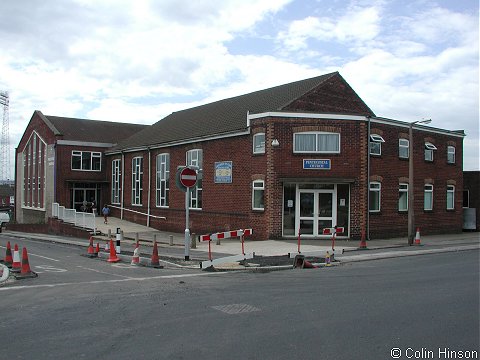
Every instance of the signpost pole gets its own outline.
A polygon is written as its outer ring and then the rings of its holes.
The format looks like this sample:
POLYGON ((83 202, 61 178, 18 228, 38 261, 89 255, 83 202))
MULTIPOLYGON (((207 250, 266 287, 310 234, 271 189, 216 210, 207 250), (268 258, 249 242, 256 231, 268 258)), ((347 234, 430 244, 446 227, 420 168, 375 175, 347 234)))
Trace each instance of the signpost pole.
POLYGON ((189 196, 190 190, 188 187, 185 193, 185 204, 186 218, 185 237, 184 241, 185 247, 185 260, 188 261, 189 259, 190 238, 189 221, 189 196))

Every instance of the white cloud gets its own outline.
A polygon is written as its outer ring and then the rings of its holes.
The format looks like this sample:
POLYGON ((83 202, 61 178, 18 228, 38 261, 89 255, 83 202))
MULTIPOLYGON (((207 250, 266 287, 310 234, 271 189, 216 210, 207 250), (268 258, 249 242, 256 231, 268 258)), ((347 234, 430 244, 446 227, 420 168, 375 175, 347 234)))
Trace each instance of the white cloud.
POLYGON ((347 42, 364 42, 375 39, 379 32, 380 10, 374 6, 363 8, 356 6, 352 6, 338 19, 326 17, 317 17, 309 16, 304 19, 293 21, 289 26, 287 31, 283 31, 279 33, 278 39, 287 50, 292 51, 297 51, 309 48, 308 41, 311 39, 319 41, 338 41, 342 43, 347 42))

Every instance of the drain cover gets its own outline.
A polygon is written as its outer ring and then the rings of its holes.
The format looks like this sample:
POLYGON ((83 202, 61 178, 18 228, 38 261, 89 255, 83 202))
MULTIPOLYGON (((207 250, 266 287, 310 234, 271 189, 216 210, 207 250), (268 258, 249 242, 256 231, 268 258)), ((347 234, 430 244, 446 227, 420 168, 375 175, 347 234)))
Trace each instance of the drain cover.
POLYGON ((215 309, 223 312, 229 314, 235 314, 246 313, 250 312, 261 311, 260 309, 251 305, 245 304, 230 304, 228 305, 213 306, 211 307, 215 309))

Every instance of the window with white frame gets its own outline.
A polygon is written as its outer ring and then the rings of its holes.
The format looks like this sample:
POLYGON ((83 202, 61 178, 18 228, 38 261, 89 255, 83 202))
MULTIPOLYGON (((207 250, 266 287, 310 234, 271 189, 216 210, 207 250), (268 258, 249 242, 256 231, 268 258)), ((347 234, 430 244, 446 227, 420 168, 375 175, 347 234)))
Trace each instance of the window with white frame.
POLYGON ((254 180, 252 184, 252 209, 255 210, 264 210, 264 192, 265 188, 264 184, 264 180, 254 180))
POLYGON ((370 185, 370 192, 369 199, 370 203, 369 206, 369 211, 372 212, 379 212, 381 208, 381 183, 377 182, 371 182, 370 185))
POLYGON ((455 198, 455 186, 453 185, 447 185, 447 210, 454 210, 455 208, 454 202, 455 198))
POLYGON ((399 157, 401 158, 408 159, 409 157, 409 140, 405 139, 399 139, 399 157))
POLYGON ((114 204, 120 204, 121 200, 121 161, 120 159, 116 159, 112 161, 112 176, 111 185, 112 183, 111 202, 114 204))
POLYGON ((401 211, 407 211, 408 209, 408 186, 410 186, 406 183, 400 183, 399 186, 399 193, 398 210, 401 211))
POLYGON ((81 151, 72 151, 71 166, 71 170, 95 171, 101 171, 101 152, 81 151))
POLYGON ((169 187, 170 165, 170 156, 168 153, 165 153, 157 155, 156 160, 156 207, 169 207, 169 187))
POLYGON ((316 132, 304 132, 300 133, 294 133, 294 153, 340 153, 340 134, 336 133, 316 132))
POLYGON ((431 184, 425 184, 424 187, 424 210, 427 211, 433 210, 433 185, 431 184))
POLYGON ((203 154, 202 149, 195 149, 187 152, 187 166, 192 166, 196 168, 198 176, 197 177, 197 181, 195 186, 190 194, 190 208, 195 209, 202 209, 202 189, 203 191, 201 175, 203 172, 203 154))
POLYGON ((447 149, 447 163, 451 164, 455 164, 455 147, 453 146, 448 146, 447 149))
POLYGON ((134 157, 132 160, 132 205, 142 205, 142 193, 143 187, 142 189, 143 171, 143 157, 134 157))
POLYGON ((429 142, 426 142, 425 145, 425 161, 433 162, 433 154, 434 150, 437 150, 436 146, 429 142))
POLYGON ((385 142, 385 141, 382 136, 381 136, 377 134, 371 134, 370 137, 370 154, 373 155, 381 155, 381 144, 385 142))
POLYGON ((260 154, 265 153, 265 133, 258 133, 253 135, 253 153, 256 154, 260 154))

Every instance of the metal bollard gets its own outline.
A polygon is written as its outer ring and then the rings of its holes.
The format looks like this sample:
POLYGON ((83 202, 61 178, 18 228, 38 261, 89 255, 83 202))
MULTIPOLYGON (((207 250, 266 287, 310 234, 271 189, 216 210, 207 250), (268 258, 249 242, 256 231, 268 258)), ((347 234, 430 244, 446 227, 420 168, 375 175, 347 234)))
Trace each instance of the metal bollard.
POLYGON ((196 249, 196 238, 195 233, 192 233, 191 236, 191 247, 192 249, 196 249))
POLYGON ((220 238, 217 238, 216 245, 221 245, 221 242, 220 238))
POLYGON ((156 243, 157 234, 153 234, 153 243, 156 243))
POLYGON ((108 238, 112 238, 111 230, 109 227, 108 232, 108 238))
POLYGON ((173 246, 173 235, 170 235, 169 238, 169 242, 170 246, 173 246))
POLYGON ((135 243, 136 245, 139 241, 139 233, 137 233, 139 232, 135 233, 135 243))

